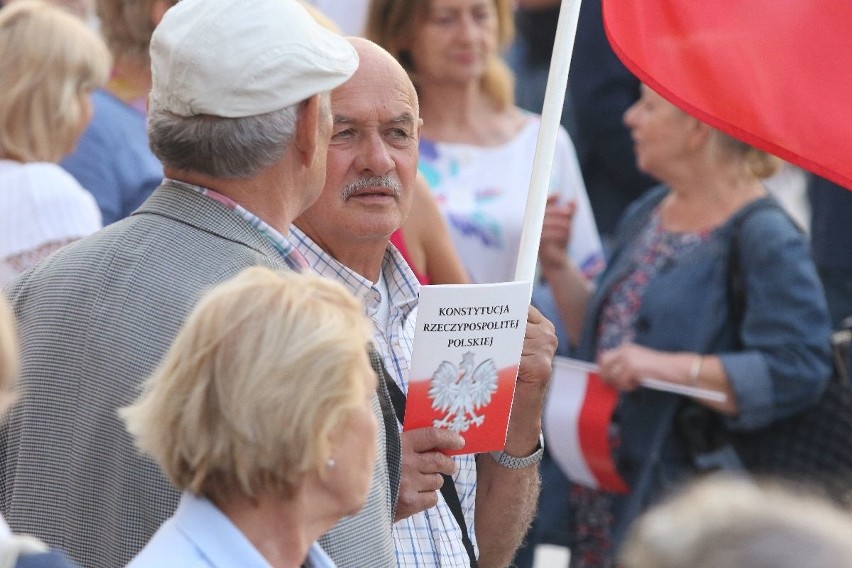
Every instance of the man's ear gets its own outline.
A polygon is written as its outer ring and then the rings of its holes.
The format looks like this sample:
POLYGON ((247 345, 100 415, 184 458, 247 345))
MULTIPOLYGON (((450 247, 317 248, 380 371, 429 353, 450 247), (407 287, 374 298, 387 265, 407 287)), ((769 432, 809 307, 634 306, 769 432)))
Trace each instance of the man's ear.
POLYGON ((294 143, 303 165, 308 166, 313 163, 317 152, 320 151, 319 137, 327 133, 321 133, 319 128, 323 112, 320 94, 311 97, 301 104, 299 108, 294 143))

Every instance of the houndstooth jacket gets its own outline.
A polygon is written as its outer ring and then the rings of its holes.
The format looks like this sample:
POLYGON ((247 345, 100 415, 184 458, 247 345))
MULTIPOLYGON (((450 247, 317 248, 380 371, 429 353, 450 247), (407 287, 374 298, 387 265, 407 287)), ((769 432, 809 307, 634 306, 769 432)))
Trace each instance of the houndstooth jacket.
MULTIPOLYGON (((124 567, 175 509, 180 496, 152 461, 138 454, 115 411, 136 399, 145 378, 152 372, 195 303, 205 291, 253 264, 286 270, 286 263, 272 245, 239 215, 214 200, 166 181, 135 214, 63 249, 13 282, 6 292, 18 319, 22 356, 18 399, 0 429, 0 509, 15 532, 32 534, 63 550, 86 568, 124 567)), ((324 545, 340 567, 395 566, 390 526, 399 476, 399 443, 380 426, 380 451, 368 504, 358 516, 346 519, 322 539, 324 545), (386 443, 390 443, 390 467, 385 459, 386 443)), ((373 407, 381 414, 378 398, 373 407)))

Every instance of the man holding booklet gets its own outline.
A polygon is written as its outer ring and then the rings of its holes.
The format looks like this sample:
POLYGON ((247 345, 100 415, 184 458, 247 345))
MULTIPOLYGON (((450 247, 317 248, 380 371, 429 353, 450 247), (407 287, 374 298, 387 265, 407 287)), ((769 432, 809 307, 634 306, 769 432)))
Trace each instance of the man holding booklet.
MULTIPOLYGON (((397 390, 396 419, 402 422, 420 285, 396 249, 388 246, 388 238, 409 213, 416 174, 420 122, 416 92, 403 68, 385 51, 367 40, 351 38, 360 58, 359 69, 348 82, 332 92, 333 132, 328 154, 326 183, 321 198, 298 218, 290 238, 316 271, 343 282, 362 302, 375 325, 374 342, 387 371, 384 378, 393 394, 397 390)), ((402 475, 393 531, 399 566, 507 566, 523 537, 536 507, 539 481, 541 414, 556 346, 553 326, 534 309, 530 309, 504 453, 450 456, 463 448, 464 439, 449 429, 421 428, 402 433, 402 475), (452 485, 454 493, 438 492, 442 485, 452 485)))

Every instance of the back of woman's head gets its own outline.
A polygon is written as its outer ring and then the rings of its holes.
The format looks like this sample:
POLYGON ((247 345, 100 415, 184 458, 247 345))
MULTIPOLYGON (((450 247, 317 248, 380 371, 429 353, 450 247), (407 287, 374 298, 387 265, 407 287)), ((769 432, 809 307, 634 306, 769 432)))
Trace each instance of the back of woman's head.
MULTIPOLYGON (((366 25, 365 36, 385 49, 399 61, 409 74, 414 84, 418 87, 417 73, 413 62, 405 46, 411 43, 417 31, 427 20, 431 6, 431 0, 371 0, 366 25)), ((483 89, 500 109, 514 104, 514 76, 501 55, 514 39, 515 32, 513 14, 513 4, 508 0, 493 0, 497 21, 497 41, 498 53, 488 61, 482 80, 483 89)))
POLYGON ((126 57, 143 63, 149 61, 149 46, 152 34, 155 27, 155 14, 177 3, 177 0, 97 0, 97 13, 99 18, 101 31, 110 49, 116 58, 126 57))
POLYGON ((723 477, 699 481, 645 514, 634 526, 622 554, 622 566, 628 568, 852 568, 852 516, 820 498, 777 485, 757 485, 751 480, 723 477))
POLYGON ((80 19, 62 9, 37 0, 19 0, 0 10, 0 135, 0 157, 26 162, 56 162, 73 149, 85 123, 90 103, 88 97, 93 89, 105 84, 109 76, 111 57, 107 48, 96 32, 80 19))
POLYGON ((191 314, 136 404, 120 411, 141 449, 153 457, 178 488, 219 500, 237 494, 253 498, 266 491, 291 496, 304 476, 322 467, 329 456, 328 436, 352 408, 362 403, 366 394, 359 373, 365 370, 370 327, 360 304, 339 283, 313 275, 275 272, 255 266, 208 292, 191 314))
POLYGON ((775 156, 761 150, 715 129, 714 134, 718 145, 725 151, 736 158, 742 160, 751 175, 759 179, 764 179, 769 177, 776 173, 782 164, 781 160, 775 156))

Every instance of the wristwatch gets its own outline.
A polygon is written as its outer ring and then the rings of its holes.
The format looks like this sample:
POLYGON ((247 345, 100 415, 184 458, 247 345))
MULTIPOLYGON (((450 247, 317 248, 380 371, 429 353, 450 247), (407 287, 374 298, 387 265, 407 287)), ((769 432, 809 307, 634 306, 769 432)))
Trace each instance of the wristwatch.
POLYGON ((544 447, 544 442, 543 433, 540 433, 537 448, 529 455, 525 457, 515 457, 508 454, 503 451, 498 451, 490 452, 491 456, 500 466, 511 469, 522 469, 532 465, 538 464, 542 460, 544 447))

